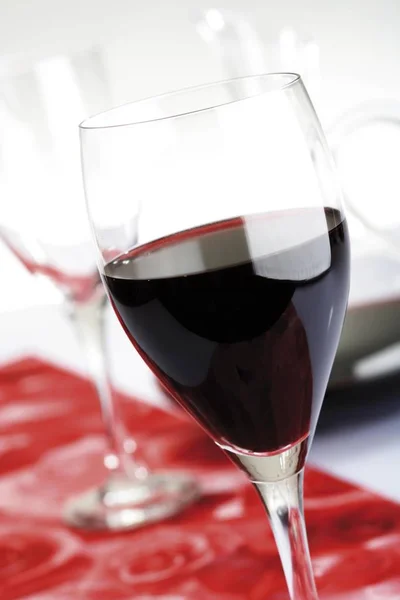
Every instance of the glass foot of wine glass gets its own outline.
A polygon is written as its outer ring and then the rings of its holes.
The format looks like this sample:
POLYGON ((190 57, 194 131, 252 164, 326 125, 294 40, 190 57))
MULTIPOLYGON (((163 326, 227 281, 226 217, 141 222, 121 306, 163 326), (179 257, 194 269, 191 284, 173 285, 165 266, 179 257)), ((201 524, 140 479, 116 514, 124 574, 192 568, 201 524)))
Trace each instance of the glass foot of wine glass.
POLYGON ((173 516, 198 498, 200 494, 199 489, 193 478, 186 474, 169 472, 150 474, 144 479, 132 480, 123 475, 112 478, 103 486, 99 488, 94 488, 68 501, 63 512, 64 521, 69 525, 87 530, 111 530, 115 531, 132 529, 173 516))

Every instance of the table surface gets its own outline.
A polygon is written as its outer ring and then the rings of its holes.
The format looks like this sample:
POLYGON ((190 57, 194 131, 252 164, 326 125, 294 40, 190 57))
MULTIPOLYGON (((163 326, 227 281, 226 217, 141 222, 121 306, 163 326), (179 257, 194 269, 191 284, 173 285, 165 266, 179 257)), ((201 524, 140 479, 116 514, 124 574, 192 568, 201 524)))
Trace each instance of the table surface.
MULTIPOLYGON (((372 385, 357 391, 351 390, 341 395, 336 394, 326 400, 312 450, 310 462, 315 465, 346 480, 362 485, 389 498, 400 501, 400 479, 396 465, 400 464, 400 380, 393 379, 383 389, 378 385, 372 385)), ((46 306, 37 306, 0 314, 0 361, 5 362, 27 355, 34 355, 80 373, 85 374, 85 363, 70 324, 66 318, 61 304, 50 304, 46 306)), ((153 377, 129 343, 110 310, 107 315, 107 325, 110 348, 110 368, 112 381, 120 390, 137 395, 152 403, 159 403, 162 399, 153 377)))
MULTIPOLYGON (((276 547, 259 498, 243 473, 232 464, 200 428, 180 410, 163 411, 131 395, 118 394, 116 398, 128 432, 137 442, 137 458, 152 470, 184 470, 194 476, 201 490, 200 498, 183 512, 165 521, 128 533, 74 530, 63 525, 62 512, 65 500, 95 485, 105 477, 102 456, 104 448, 103 430, 94 389, 87 379, 35 358, 24 358, 0 368, 1 455, 0 470, 0 594, 1 600, 168 600, 284 600, 288 597, 276 547)), ((305 509, 314 571, 321 600, 397 600, 400 596, 400 505, 317 469, 308 467, 305 482, 305 509)))

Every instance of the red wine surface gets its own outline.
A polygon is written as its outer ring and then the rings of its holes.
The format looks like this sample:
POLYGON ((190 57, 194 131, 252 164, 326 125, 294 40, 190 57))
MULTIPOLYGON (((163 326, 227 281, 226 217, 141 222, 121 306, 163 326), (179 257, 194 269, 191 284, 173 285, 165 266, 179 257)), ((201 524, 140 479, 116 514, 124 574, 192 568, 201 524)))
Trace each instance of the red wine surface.
POLYGON ((221 445, 235 450, 256 453, 274 452, 295 443, 313 430, 323 399, 344 319, 349 285, 349 247, 347 226, 340 213, 334 209, 310 208, 242 217, 189 230, 147 244, 122 255, 105 266, 104 277, 114 308, 129 338, 150 367, 174 396, 221 445))

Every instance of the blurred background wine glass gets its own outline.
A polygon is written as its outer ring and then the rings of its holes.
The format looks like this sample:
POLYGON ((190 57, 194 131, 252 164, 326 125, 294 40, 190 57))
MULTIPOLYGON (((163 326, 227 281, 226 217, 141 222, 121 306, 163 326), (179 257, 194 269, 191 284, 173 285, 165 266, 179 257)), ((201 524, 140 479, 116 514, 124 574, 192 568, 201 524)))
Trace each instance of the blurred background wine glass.
MULTIPOLYGON (((67 314, 75 327, 100 404, 107 445, 104 456, 105 478, 97 487, 69 500, 64 509, 64 518, 68 524, 87 529, 126 529, 164 518, 178 512, 198 495, 196 485, 187 475, 149 473, 145 466, 137 463, 134 458, 137 443, 126 436, 110 386, 103 325, 106 297, 96 266, 82 188, 77 129, 77 125, 86 115, 98 112, 110 101, 102 53, 95 47, 76 54, 61 54, 32 61, 26 55, 4 59, 0 76, 0 192, 7 208, 0 217, 0 237, 6 246, 29 272, 49 284, 49 293, 59 292, 67 314)), ((135 244, 136 228, 133 222, 129 235, 135 244)), ((12 275, 8 282, 12 287, 12 275)))

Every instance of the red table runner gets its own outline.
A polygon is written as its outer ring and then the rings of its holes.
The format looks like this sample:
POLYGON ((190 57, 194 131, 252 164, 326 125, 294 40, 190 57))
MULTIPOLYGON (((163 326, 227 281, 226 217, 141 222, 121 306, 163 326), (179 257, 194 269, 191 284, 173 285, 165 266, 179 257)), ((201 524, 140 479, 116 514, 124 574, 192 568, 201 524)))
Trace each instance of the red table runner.
MULTIPOLYGON (((204 491, 202 499, 179 516, 159 524, 123 534, 91 534, 68 529, 60 521, 61 507, 67 497, 98 483, 103 475, 102 452, 104 444, 97 400, 90 384, 82 378, 34 359, 27 359, 5 366, 0 372, 0 600, 28 598, 32 600, 215 600, 287 600, 288 596, 274 543, 258 498, 243 476, 194 423, 179 411, 171 414, 124 396, 119 396, 126 424, 139 445, 138 457, 152 468, 189 470, 198 477, 204 491)), ((306 512, 312 556, 321 600, 372 600, 400 598, 400 506, 309 467, 306 479, 306 512)))

